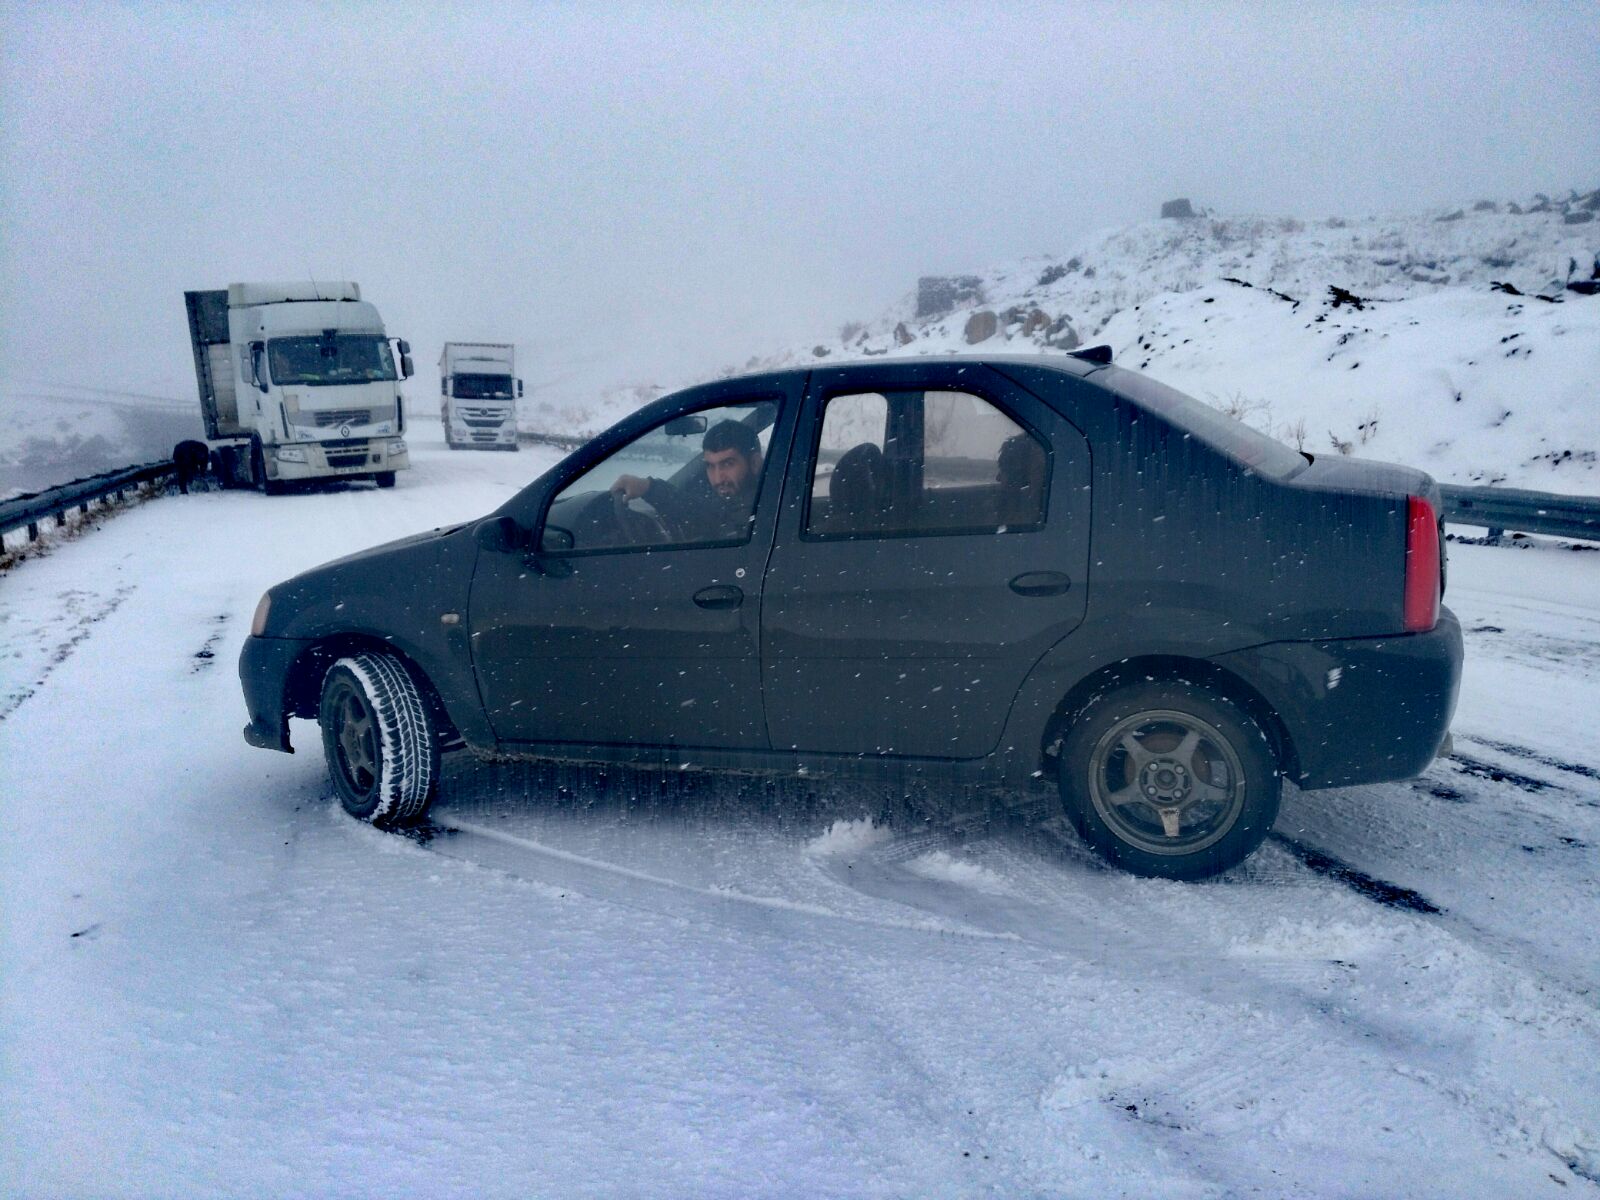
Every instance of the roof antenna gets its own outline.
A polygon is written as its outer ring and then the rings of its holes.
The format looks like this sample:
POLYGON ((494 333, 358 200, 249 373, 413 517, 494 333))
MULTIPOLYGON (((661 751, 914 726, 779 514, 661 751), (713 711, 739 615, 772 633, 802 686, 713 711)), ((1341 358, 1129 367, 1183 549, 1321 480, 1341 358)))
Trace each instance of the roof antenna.
POLYGON ((324 299, 321 295, 320 286, 316 280, 313 271, 308 267, 308 278, 311 284, 316 299, 320 300, 324 299))

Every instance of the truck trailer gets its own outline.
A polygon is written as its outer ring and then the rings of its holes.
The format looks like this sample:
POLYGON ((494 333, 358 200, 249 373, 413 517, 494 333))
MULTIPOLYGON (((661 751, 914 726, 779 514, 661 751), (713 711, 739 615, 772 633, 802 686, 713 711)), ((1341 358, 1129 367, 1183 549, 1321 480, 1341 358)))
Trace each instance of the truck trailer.
POLYGON ((213 464, 224 485, 254 487, 273 495, 295 482, 371 478, 382 488, 395 485, 397 471, 409 467, 400 381, 414 374, 407 341, 395 338, 393 350, 376 307, 361 300, 359 286, 354 282, 232 283, 225 289, 184 292, 203 418, 213 464))
POLYGON ((523 382, 515 377, 514 345, 501 343, 446 342, 440 355, 441 419, 448 448, 517 451, 517 398, 523 395, 523 382))

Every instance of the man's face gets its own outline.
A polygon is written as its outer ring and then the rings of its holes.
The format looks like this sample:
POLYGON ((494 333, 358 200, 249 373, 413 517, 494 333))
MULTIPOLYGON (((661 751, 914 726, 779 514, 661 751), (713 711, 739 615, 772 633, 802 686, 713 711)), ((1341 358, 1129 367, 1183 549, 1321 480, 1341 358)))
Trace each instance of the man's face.
POLYGON ((709 483, 719 496, 731 499, 745 489, 759 467, 760 457, 759 453, 748 458, 736 448, 719 451, 703 451, 703 458, 709 483))

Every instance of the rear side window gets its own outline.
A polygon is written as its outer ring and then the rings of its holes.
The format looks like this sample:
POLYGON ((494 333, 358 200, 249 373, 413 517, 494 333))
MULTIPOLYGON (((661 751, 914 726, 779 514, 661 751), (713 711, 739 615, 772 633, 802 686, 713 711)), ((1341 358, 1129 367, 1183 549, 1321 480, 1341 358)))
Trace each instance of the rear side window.
POLYGON ((1119 371, 1116 378, 1107 382, 1114 390, 1173 423, 1196 438, 1248 468, 1274 479, 1287 479, 1308 465, 1306 458, 1297 451, 1185 394, 1145 376, 1119 371))
POLYGON ((880 537, 1016 531, 1039 528, 1044 519, 1050 467, 1047 444, 986 398, 962 391, 897 391, 838 395, 827 400, 810 482, 806 534, 812 537, 880 537))

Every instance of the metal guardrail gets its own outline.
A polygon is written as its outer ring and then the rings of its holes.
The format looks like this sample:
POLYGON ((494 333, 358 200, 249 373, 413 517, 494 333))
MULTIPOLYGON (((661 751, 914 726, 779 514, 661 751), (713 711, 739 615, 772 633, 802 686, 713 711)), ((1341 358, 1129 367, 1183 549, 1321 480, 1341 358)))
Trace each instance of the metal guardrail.
MULTIPOLYGON (((1506 530, 1600 541, 1600 497, 1573 496, 1495 487, 1470 487, 1441 484, 1446 523, 1484 527, 1490 538, 1499 538, 1506 530)), ((0 547, 6 535, 25 527, 29 542, 38 539, 41 522, 50 519, 59 527, 74 509, 87 513, 95 502, 121 495, 138 486, 166 481, 177 473, 173 462, 151 463, 96 475, 0 502, 0 547)), ((519 441, 573 449, 591 440, 580 436, 519 431, 519 441)))
POLYGON ((94 503, 121 496, 134 488, 157 482, 164 483, 177 472, 172 461, 145 464, 100 474, 0 502, 0 547, 4 544, 5 535, 26 528, 29 543, 39 538, 40 524, 49 519, 60 528, 70 513, 77 509, 87 514, 94 503))
POLYGON ((1485 527, 1491 539, 1498 539, 1506 530, 1600 541, 1600 497, 1570 496, 1507 488, 1442 485, 1445 522, 1485 527))
POLYGON ((547 445, 569 450, 575 449, 588 443, 592 438, 588 437, 547 433, 534 431, 519 430, 517 436, 519 442, 547 445))

